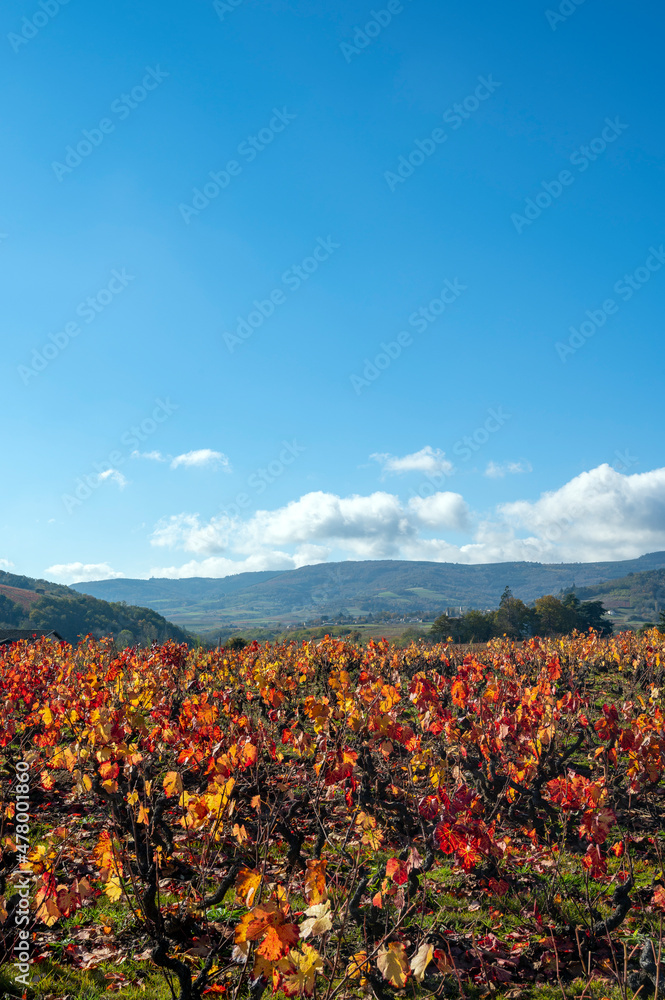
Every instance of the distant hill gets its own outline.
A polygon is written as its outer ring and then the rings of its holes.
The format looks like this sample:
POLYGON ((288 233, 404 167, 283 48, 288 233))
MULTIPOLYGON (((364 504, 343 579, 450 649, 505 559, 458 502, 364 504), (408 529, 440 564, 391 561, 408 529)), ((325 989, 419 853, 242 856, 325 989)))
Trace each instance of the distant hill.
POLYGON ((301 621, 342 611, 355 616, 402 610, 405 615, 435 617, 448 607, 495 608, 506 585, 525 602, 569 588, 591 587, 633 573, 665 569, 665 551, 626 561, 560 564, 546 564, 522 562, 475 565, 425 562, 373 561, 318 564, 296 570, 241 574, 220 579, 195 578, 189 579, 116 580, 74 584, 73 589, 102 599, 131 601, 150 607, 180 624, 195 629, 222 627, 232 622, 246 624, 273 621, 301 621))
POLYGON ((665 609, 665 570, 658 569, 640 572, 630 572, 626 575, 603 583, 578 589, 577 596, 582 600, 601 600, 605 608, 610 612, 616 628, 625 625, 639 625, 649 622, 657 622, 661 610, 665 609))
POLYGON ((111 636, 123 646, 164 641, 168 639, 191 643, 193 636, 170 622, 149 607, 135 607, 120 603, 112 603, 73 591, 68 587, 0 571, 0 626, 17 629, 54 629, 68 641, 75 643, 81 635, 91 634, 96 637, 111 636))

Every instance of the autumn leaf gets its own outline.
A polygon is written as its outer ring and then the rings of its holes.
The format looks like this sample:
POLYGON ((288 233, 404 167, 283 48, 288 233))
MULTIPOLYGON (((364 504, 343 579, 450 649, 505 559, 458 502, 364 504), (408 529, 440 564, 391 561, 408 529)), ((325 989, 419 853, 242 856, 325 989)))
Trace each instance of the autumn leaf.
POLYGON ((104 892, 111 902, 117 902, 122 897, 123 893, 122 886, 119 878, 114 875, 109 878, 104 887, 104 892))
POLYGON ((302 953, 295 951, 290 952, 288 959, 290 971, 283 975, 282 988, 289 997, 296 994, 309 996, 313 994, 317 975, 322 974, 324 968, 322 956, 312 947, 305 942, 302 953))
POLYGON ((356 979, 360 978, 364 982, 364 973, 370 972, 370 966, 366 951, 362 951, 353 955, 347 967, 347 975, 351 978, 356 979))
POLYGON ((351 776, 358 757, 357 753, 348 749, 339 749, 333 754, 329 755, 328 761, 329 769, 326 771, 325 778, 326 785, 331 785, 351 776))
POLYGON ((386 876, 399 885, 405 884, 408 880, 408 871, 406 863, 394 858, 388 860, 386 867, 386 876))
POLYGON ((434 949, 433 945, 424 942, 412 958, 410 962, 410 967, 417 982, 422 982, 427 968, 434 955, 434 949))
POLYGON ((271 961, 276 961, 283 957, 298 940, 299 932, 297 925, 289 922, 275 926, 269 926, 263 939, 257 950, 257 954, 261 955, 271 961))
POLYGON ((297 942, 299 935, 299 929, 294 923, 286 921, 286 914, 278 904, 272 902, 260 907, 254 907, 252 911, 244 916, 235 930, 235 943, 240 944, 244 942, 261 940, 257 952, 270 961, 275 961, 283 957, 288 951, 291 946, 297 942))
MULTIPOLYGON (((60 919, 61 915, 56 898, 52 897, 41 900, 43 901, 37 905, 35 917, 42 921, 46 926, 51 927, 60 919)), ((36 898, 36 903, 39 897, 39 892, 36 898)))
POLYGON ((665 889, 660 886, 655 889, 651 901, 651 905, 655 907, 660 910, 665 910, 665 889))
POLYGON ((383 946, 378 950, 377 965, 384 978, 395 988, 402 989, 405 985, 410 973, 410 969, 406 954, 405 946, 400 943, 391 943, 387 947, 383 946))
POLYGON ((252 905, 253 900, 262 878, 261 874, 258 870, 241 869, 236 880, 236 896, 238 900, 248 907, 252 905))
POLYGON ((258 757, 257 747, 252 744, 245 744, 242 750, 241 758, 242 766, 246 768, 253 766, 256 764, 258 757))
POLYGON ((325 877, 325 873, 327 865, 327 860, 319 860, 307 859, 307 870, 305 876, 305 894, 307 901, 311 904, 323 902, 327 897, 325 877))
POLYGON ((100 765, 99 772, 102 779, 107 780, 112 780, 117 778, 119 774, 119 766, 116 762, 106 761, 100 765))
POLYGON ((183 792, 183 783, 181 775, 178 772, 170 771, 165 776, 163 784, 165 795, 169 798, 179 795, 183 792))
POLYGON ((442 975, 447 975, 454 972, 454 967, 450 962, 448 957, 441 949, 436 949, 434 952, 434 958, 438 968, 442 975))
POLYGON ((332 916, 330 912, 330 901, 311 906, 304 912, 307 918, 300 927, 300 934, 301 938, 306 938, 310 936, 318 936, 323 934, 332 929, 332 916))

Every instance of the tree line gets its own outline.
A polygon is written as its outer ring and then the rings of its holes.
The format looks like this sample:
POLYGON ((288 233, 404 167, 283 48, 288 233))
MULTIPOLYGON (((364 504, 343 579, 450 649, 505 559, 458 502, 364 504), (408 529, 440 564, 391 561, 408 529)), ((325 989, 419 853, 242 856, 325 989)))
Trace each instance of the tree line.
POLYGON ((572 591, 559 598, 549 595, 541 597, 530 607, 512 594, 510 588, 506 587, 497 610, 489 611, 472 610, 460 618, 451 618, 444 614, 438 617, 432 625, 429 635, 438 641, 450 639, 458 643, 485 642, 493 638, 505 636, 512 639, 524 639, 535 635, 546 636, 566 635, 575 630, 584 631, 591 627, 603 634, 612 634, 613 627, 600 601, 581 602, 572 591))
POLYGON ((154 642, 162 643, 169 639, 194 645, 195 637, 167 620, 151 609, 135 607, 121 603, 111 603, 66 590, 65 595, 45 594, 27 610, 0 593, 0 628, 17 629, 55 630, 68 642, 76 644, 80 636, 91 634, 97 638, 111 635, 119 646, 149 645, 154 642))

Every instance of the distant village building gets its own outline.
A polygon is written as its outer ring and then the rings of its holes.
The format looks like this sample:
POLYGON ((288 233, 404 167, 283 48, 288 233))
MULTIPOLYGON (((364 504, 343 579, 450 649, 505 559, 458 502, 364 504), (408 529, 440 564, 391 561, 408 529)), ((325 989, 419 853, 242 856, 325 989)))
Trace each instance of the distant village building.
POLYGON ((0 629, 0 647, 8 645, 21 641, 31 641, 43 638, 47 638, 59 641, 64 641, 63 637, 54 630, 16 629, 0 629))

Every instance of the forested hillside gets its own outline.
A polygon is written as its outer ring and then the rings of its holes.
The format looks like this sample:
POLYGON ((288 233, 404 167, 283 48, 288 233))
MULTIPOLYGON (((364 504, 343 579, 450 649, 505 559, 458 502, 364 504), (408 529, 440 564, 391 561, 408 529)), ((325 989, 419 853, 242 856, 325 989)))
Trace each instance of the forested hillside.
POLYGON ((192 643, 193 636, 169 621, 153 610, 119 603, 111 603, 72 591, 68 587, 3 572, 0 576, 0 628, 21 629, 54 630, 69 642, 76 643, 79 637, 90 634, 97 638, 112 636, 120 646, 145 645, 170 640, 192 643))

